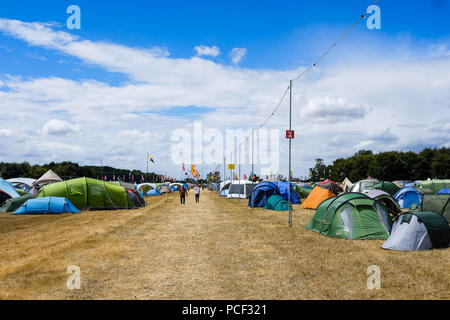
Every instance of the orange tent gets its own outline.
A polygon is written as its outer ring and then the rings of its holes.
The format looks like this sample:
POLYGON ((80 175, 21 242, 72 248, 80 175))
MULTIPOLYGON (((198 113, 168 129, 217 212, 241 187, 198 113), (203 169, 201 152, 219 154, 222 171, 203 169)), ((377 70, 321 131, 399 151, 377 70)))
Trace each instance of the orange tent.
POLYGON ((316 186, 310 194, 305 200, 302 205, 303 208, 310 209, 317 209, 318 205, 325 200, 335 196, 335 194, 331 192, 328 188, 317 186, 316 186))

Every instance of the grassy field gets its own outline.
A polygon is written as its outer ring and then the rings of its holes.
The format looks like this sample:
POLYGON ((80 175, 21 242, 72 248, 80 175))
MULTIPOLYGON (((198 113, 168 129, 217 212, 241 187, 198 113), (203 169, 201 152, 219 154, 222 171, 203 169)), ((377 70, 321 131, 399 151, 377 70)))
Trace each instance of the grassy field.
POLYGON ((227 200, 210 191, 202 193, 201 204, 195 204, 193 194, 188 198, 185 206, 180 206, 176 193, 167 197, 149 198, 150 205, 140 210, 95 212, 85 212, 80 215, 42 216, 14 216, 10 214, 0 214, 0 299, 450 299, 450 249, 421 252, 393 252, 380 249, 382 241, 352 241, 328 238, 303 229, 314 212, 296 207, 294 213, 294 226, 290 230, 287 226, 287 214, 248 208, 245 200, 227 200), (366 270, 371 264, 381 267, 381 290, 368 290, 366 270), (81 267, 81 290, 70 290, 65 287, 69 275, 66 271, 69 264, 81 267))

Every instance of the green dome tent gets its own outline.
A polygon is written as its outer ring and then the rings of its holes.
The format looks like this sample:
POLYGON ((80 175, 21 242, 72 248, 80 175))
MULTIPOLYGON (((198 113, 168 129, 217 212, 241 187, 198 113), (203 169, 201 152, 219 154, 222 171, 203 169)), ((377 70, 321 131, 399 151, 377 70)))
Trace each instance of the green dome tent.
POLYGON ((282 197, 278 195, 273 195, 268 199, 266 204, 264 208, 268 210, 281 211, 288 211, 289 209, 288 201, 286 200, 282 197))
POLYGON ((439 195, 424 195, 421 205, 421 211, 429 211, 434 212, 442 216, 446 219, 449 224, 450 222, 450 194, 441 194, 439 195))
POLYGON ((313 188, 309 188, 305 186, 296 185, 294 189, 299 194, 302 199, 306 199, 313 190, 313 188))
POLYGON ((55 183, 45 186, 39 191, 38 198, 49 197, 60 197, 67 198, 73 205, 79 209, 103 210, 108 209, 130 209, 138 207, 127 194, 126 189, 122 186, 111 183, 89 178, 79 178, 71 180, 55 183))
POLYGON ((380 181, 380 182, 374 185, 373 188, 387 192, 388 194, 392 196, 396 194, 400 189, 398 186, 391 182, 387 181, 380 181))
POLYGON ((450 188, 450 179, 446 179, 448 180, 433 180, 419 181, 416 183, 417 187, 417 190, 421 193, 426 195, 429 194, 435 194, 440 190, 446 188, 450 188))
POLYGON ((17 198, 12 198, 6 201, 0 208, 0 212, 13 212, 15 211, 23 205, 28 200, 33 198, 33 196, 29 193, 24 195, 17 198))
POLYGON ((392 219, 387 210, 380 202, 360 193, 346 193, 336 197, 330 198, 322 202, 318 207, 316 213, 310 222, 307 224, 306 229, 331 237, 360 240, 358 239, 379 239, 386 240, 389 236, 392 223, 392 219))

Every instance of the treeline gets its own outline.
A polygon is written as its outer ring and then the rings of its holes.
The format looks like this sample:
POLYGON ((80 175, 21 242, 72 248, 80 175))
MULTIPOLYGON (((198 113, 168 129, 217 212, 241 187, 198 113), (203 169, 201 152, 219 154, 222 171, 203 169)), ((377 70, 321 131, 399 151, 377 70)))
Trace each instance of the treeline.
POLYGON ((369 150, 361 150, 351 157, 346 159, 342 158, 335 160, 332 165, 326 166, 322 159, 316 159, 316 166, 310 170, 312 181, 319 181, 324 178, 329 178, 336 181, 342 181, 346 176, 353 182, 371 177, 386 181, 405 180, 415 181, 430 178, 434 178, 441 179, 450 178, 450 148, 444 148, 436 149, 426 148, 421 153, 407 152, 398 152, 394 151, 375 154, 369 150))
MULTIPOLYGON (((125 181, 131 181, 133 177, 139 183, 141 180, 143 176, 146 181, 146 173, 139 170, 131 170, 119 169, 111 167, 81 166, 79 164, 71 162, 51 163, 43 165, 32 165, 28 162, 18 163, 2 163, 0 165, 0 177, 7 179, 21 177, 32 178, 37 179, 51 169, 53 171, 64 180, 66 180, 81 177, 87 177, 97 179, 102 179, 102 176, 109 180, 113 180, 113 177, 125 181)), ((157 182, 161 179, 161 176, 154 173, 148 173, 148 181, 157 182)))

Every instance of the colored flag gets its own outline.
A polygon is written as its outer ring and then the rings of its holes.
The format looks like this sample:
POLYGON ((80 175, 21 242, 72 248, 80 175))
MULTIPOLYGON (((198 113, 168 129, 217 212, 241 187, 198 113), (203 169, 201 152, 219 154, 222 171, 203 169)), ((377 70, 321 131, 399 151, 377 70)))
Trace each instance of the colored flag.
POLYGON ((148 156, 150 160, 150 162, 151 160, 153 164, 154 162, 154 161, 151 155, 148 155, 148 156))
POLYGON ((247 176, 248 175, 244 174, 244 180, 247 180, 247 176))
POLYGON ((185 171, 185 164, 183 162, 183 165, 182 170, 185 171))

